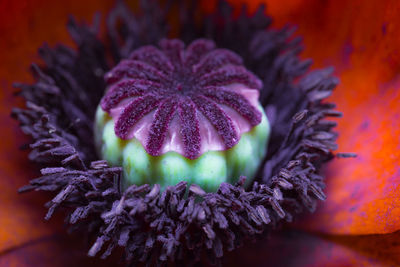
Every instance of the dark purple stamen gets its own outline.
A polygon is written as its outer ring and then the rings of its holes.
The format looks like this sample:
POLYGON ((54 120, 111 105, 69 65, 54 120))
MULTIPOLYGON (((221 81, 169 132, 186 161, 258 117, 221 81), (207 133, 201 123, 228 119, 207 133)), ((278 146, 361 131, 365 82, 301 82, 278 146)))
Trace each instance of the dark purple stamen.
POLYGON ((153 156, 160 155, 170 123, 177 109, 179 109, 180 134, 183 141, 185 156, 192 159, 199 157, 201 149, 201 138, 199 128, 199 117, 195 114, 200 111, 216 130, 226 149, 230 148, 236 144, 240 137, 233 124, 232 120, 219 105, 224 105, 233 109, 253 126, 261 122, 261 113, 244 96, 226 87, 236 83, 258 91, 262 87, 262 83, 257 77, 242 66, 243 61, 240 56, 226 49, 216 49, 214 42, 203 39, 194 40, 186 49, 184 43, 179 40, 165 40, 160 41, 160 49, 153 46, 145 46, 134 51, 127 59, 123 60, 113 69, 105 75, 106 82, 111 86, 102 100, 101 107, 107 112, 116 107, 126 98, 129 102, 122 105, 122 111, 115 124, 115 132, 118 137, 124 139, 132 138, 129 133, 134 125, 147 114, 156 109, 146 145, 146 151, 153 156))

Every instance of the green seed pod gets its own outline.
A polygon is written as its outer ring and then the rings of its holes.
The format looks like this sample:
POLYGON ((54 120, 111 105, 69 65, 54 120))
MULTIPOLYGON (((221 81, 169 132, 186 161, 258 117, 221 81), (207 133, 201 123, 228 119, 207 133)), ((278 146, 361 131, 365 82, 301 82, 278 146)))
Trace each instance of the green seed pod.
POLYGON ((95 140, 99 154, 111 164, 117 166, 123 166, 124 171, 123 188, 134 184, 159 184, 164 188, 182 181, 199 185, 206 191, 216 191, 222 182, 235 183, 242 174, 251 181, 265 155, 270 127, 266 116, 258 100, 262 82, 253 74, 243 67, 242 60, 237 54, 225 49, 217 49, 212 41, 202 39, 193 41, 187 47, 179 40, 164 40, 160 42, 160 49, 150 45, 139 48, 104 76, 108 85, 107 90, 97 110, 95 122, 95 140))
POLYGON ((226 182, 231 183, 235 183, 242 175, 247 177, 247 184, 251 182, 262 160, 265 156, 267 148, 267 142, 270 131, 269 121, 263 111, 261 123, 242 135, 239 142, 230 149, 223 151, 209 151, 204 153, 198 158, 191 160, 176 152, 171 151, 159 156, 153 156, 148 154, 143 146, 137 139, 123 140, 117 137, 114 130, 115 123, 111 117, 98 106, 96 114, 96 127, 95 131, 96 141, 96 145, 101 156, 114 166, 123 166, 124 172, 123 187, 126 188, 133 184, 143 184, 147 183, 152 184, 159 183, 163 189, 170 185, 174 185, 181 181, 186 181, 190 184, 194 183, 201 186, 206 191, 216 191, 221 183, 226 182))

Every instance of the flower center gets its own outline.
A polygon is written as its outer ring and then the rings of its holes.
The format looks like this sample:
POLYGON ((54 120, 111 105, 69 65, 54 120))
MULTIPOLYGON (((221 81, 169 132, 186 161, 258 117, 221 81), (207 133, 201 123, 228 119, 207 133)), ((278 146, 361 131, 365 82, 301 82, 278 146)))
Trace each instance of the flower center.
POLYGON ((258 106, 258 91, 262 86, 261 81, 253 74, 242 66, 242 60, 237 54, 225 49, 218 49, 212 41, 199 38, 186 47, 180 40, 164 40, 160 42, 159 48, 152 46, 142 47, 133 52, 128 59, 123 60, 104 77, 109 86, 106 94, 101 101, 101 108, 115 119, 115 133, 117 137, 126 140, 135 138, 141 142, 149 155, 158 156, 170 151, 175 151, 190 159, 197 158, 206 151, 218 151, 230 149, 237 144, 242 133, 247 132, 260 123, 262 116, 258 106))
POLYGON ((186 71, 181 69, 181 70, 176 71, 173 76, 173 81, 174 81, 169 88, 171 94, 177 94, 177 93, 184 96, 188 96, 194 93, 192 92, 197 90, 196 89, 196 81, 197 80, 193 79, 191 71, 186 71))

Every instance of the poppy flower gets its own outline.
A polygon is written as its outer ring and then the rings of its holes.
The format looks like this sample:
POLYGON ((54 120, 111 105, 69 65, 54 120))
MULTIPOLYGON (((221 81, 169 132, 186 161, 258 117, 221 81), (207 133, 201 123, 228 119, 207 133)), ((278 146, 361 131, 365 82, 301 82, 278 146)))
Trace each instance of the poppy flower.
MULTIPOLYGON (((299 25, 298 34, 303 35, 306 49, 303 55, 314 59, 317 67, 334 65, 342 82, 332 98, 349 119, 342 119, 338 129, 341 135, 339 145, 341 150, 358 152, 359 158, 351 160, 336 160, 327 168, 328 182, 326 192, 328 199, 313 216, 307 216, 304 222, 295 228, 306 232, 291 229, 280 232, 267 241, 259 241, 255 246, 247 245, 241 250, 229 254, 225 257, 226 263, 265 265, 305 266, 316 265, 395 265, 400 262, 396 254, 397 205, 398 151, 398 108, 399 92, 396 77, 399 58, 396 52, 396 11, 399 6, 394 2, 345 3, 336 1, 331 3, 288 1, 284 9, 281 4, 266 1, 277 26, 291 22, 299 25)), ((80 243, 60 233, 60 221, 40 224, 43 213, 40 205, 44 198, 25 195, 16 197, 15 190, 27 182, 24 177, 37 175, 34 167, 27 163, 25 154, 15 151, 15 144, 23 144, 26 140, 13 122, 8 121, 9 108, 15 105, 15 99, 10 95, 10 88, 1 95, 4 103, 1 113, 3 120, 14 127, 6 127, 3 140, 12 140, 2 145, 4 188, 10 188, 2 195, 4 206, 2 219, 2 264, 29 264, 56 266, 74 261, 78 264, 105 264, 86 259, 80 249, 73 246, 80 243)), ((60 41, 67 38, 62 26, 64 22, 57 15, 66 12, 80 16, 91 15, 94 10, 108 10, 113 3, 89 4, 71 3, 61 9, 54 4, 37 1, 34 6, 27 1, 22 4, 6 3, 2 10, 7 10, 1 23, 4 36, 3 51, 14 51, 2 54, 4 65, 1 76, 9 82, 16 80, 30 81, 24 69, 34 58, 36 48, 44 41, 60 41), (36 17, 47 17, 55 26, 49 28, 47 22, 36 17), (27 30, 28 21, 41 24, 27 30), (28 10, 22 16, 19 10, 28 10)), ((250 11, 255 9, 257 2, 249 2, 250 11)))

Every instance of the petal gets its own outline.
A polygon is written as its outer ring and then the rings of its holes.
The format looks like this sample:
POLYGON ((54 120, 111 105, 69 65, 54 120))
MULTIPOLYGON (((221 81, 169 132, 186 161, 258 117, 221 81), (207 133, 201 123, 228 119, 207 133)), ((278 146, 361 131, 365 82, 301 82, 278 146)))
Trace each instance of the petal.
MULTIPOLYGON (((0 51, 3 51, 0 55, 1 60, 0 75, 1 82, 7 81, 9 86, 10 82, 19 81, 23 81, 28 82, 32 80, 30 73, 27 70, 32 62, 38 62, 37 50, 45 42, 52 46, 59 43, 63 43, 69 45, 73 45, 72 40, 66 28, 66 23, 70 14, 74 14, 77 19, 91 22, 96 11, 98 11, 104 14, 113 6, 115 1, 111 0, 107 0, 99 2, 94 0, 85 1, 85 5, 80 1, 75 0, 66 2, 61 6, 58 2, 47 0, 42 0, 36 1, 30 0, 28 1, 2 1, 0 12, 0 51)), ((9 92, 12 89, 8 86, 9 92)))
POLYGON ((17 193, 18 188, 26 184, 30 178, 38 176, 33 165, 28 162, 26 154, 18 150, 18 144, 22 144, 22 140, 26 140, 18 130, 15 122, 13 122, 6 112, 0 112, 0 121, 4 124, 13 125, 13 127, 8 127, 2 128, 2 133, 1 138, 8 142, 2 142, 0 152, 0 186, 1 190, 0 199, 0 251, 4 251, 30 241, 52 233, 56 229, 62 229, 58 224, 62 222, 58 220, 50 223, 44 221, 45 210, 43 206, 47 198, 45 195, 31 194, 21 195, 17 193))
POLYGON ((258 267, 265 266, 306 267, 329 266, 333 267, 340 266, 398 266, 400 263, 400 258, 398 251, 400 248, 400 233, 384 235, 354 236, 319 236, 303 232, 285 229, 284 231, 276 232, 272 234, 270 238, 258 241, 252 244, 247 244, 242 248, 228 254, 224 260, 224 266, 254 266, 258 267))
POLYGON ((16 247, 14 247, 0 254, 0 266, 13 266, 24 267, 35 266, 48 267, 91 266, 101 267, 112 266, 117 266, 119 259, 116 257, 111 257, 106 260, 103 260, 99 258, 91 258, 87 256, 87 248, 77 235, 69 236, 65 233, 59 233, 36 239, 16 247))
MULTIPOLYGON (((328 168, 328 180, 326 194, 328 199, 306 225, 314 230, 336 233, 357 234, 388 233, 400 230, 400 193, 399 189, 400 175, 400 129, 399 125, 400 117, 400 81, 395 83, 380 86, 381 91, 366 101, 359 103, 352 102, 353 107, 346 108, 342 106, 345 116, 338 128, 340 133, 339 146, 342 150, 358 152, 358 157, 354 159, 337 159, 328 168), (352 118, 346 121, 346 117, 352 118)), ((364 81, 348 81, 356 87, 364 81)), ((371 86, 366 84, 364 88, 371 86)), ((379 81, 375 81, 376 86, 379 81)))
MULTIPOLYGON (((398 17, 399 4, 396 0, 376 1, 348 1, 344 0, 323 2, 316 0, 305 1, 289 0, 283 5, 281 1, 269 0, 248 1, 251 13, 261 1, 266 4, 268 13, 274 18, 274 27, 281 27, 288 23, 298 25, 297 35, 303 36, 305 49, 302 56, 311 58, 315 61, 314 68, 332 65, 336 68, 336 75, 340 78, 341 82, 331 99, 344 114, 337 129, 340 135, 338 142, 340 151, 354 152, 359 155, 357 159, 338 159, 333 161, 328 169, 328 182, 326 192, 328 198, 316 214, 303 223, 303 228, 334 233, 359 234, 389 233, 400 229, 400 193, 398 189, 400 180, 400 130, 399 121, 400 114, 399 101, 400 84, 399 80, 400 56, 398 49, 400 42, 398 29, 400 25, 398 17)), ((238 8, 241 1, 228 0, 238 8)))
POLYGON ((305 225, 310 229, 334 233, 360 234, 389 233, 400 229, 400 192, 398 188, 400 184, 400 109, 398 104, 400 100, 400 85, 399 76, 400 62, 398 30, 400 25, 396 11, 400 6, 397 1, 368 1, 361 4, 347 1, 329 1, 326 5, 312 0, 313 5, 304 5, 289 17, 276 18, 279 22, 288 21, 299 25, 299 34, 304 36, 305 48, 305 56, 314 58, 317 67, 329 65, 335 66, 341 83, 330 99, 338 105, 338 109, 344 113, 344 118, 340 120, 338 130, 340 136, 338 141, 339 151, 354 152, 359 155, 357 159, 335 160, 328 169, 327 200, 315 215, 305 225))
POLYGON ((0 62, 0 120, 1 124, 0 161, 0 186, 1 190, 0 199, 0 266, 54 266, 66 264, 55 260, 60 253, 69 249, 63 248, 64 244, 59 243, 60 249, 53 250, 53 246, 43 246, 37 240, 51 236, 56 232, 60 231, 64 232, 62 218, 54 219, 49 222, 43 221, 46 211, 43 205, 50 197, 45 194, 18 194, 17 189, 28 183, 29 179, 38 176, 37 168, 27 160, 27 154, 18 150, 19 146, 29 141, 19 130, 16 122, 11 119, 9 115, 12 107, 19 104, 20 100, 12 95, 13 90, 11 83, 15 81, 28 82, 32 81, 28 68, 31 62, 37 61, 37 50, 45 41, 52 45, 60 42, 73 44, 66 29, 66 23, 69 14, 73 14, 79 19, 92 20, 95 10, 104 12, 112 6, 114 1, 99 1, 89 0, 83 6, 81 1, 67 1, 61 8, 58 2, 45 0, 37 1, 2 1, 0 11, 0 62), (55 258, 50 264, 29 264, 36 261, 27 261, 28 256, 34 257, 38 261, 50 256, 55 258), (43 253, 39 253, 28 249, 32 243, 43 253))

